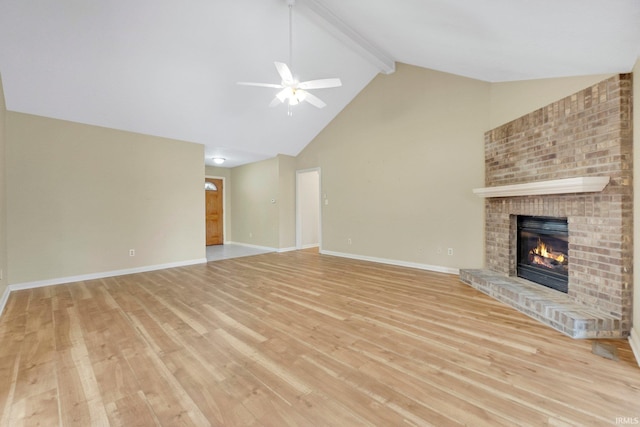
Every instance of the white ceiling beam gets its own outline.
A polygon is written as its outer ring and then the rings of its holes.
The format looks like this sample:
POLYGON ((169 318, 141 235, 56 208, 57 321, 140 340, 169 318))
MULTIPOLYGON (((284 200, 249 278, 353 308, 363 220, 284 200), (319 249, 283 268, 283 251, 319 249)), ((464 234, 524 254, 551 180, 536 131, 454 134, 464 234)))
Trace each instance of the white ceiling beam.
POLYGON ((314 18, 322 27, 339 40, 375 66, 384 74, 390 74, 395 72, 395 60, 389 55, 358 33, 343 21, 333 12, 323 4, 322 0, 298 0, 296 3, 298 8, 309 17, 314 18))

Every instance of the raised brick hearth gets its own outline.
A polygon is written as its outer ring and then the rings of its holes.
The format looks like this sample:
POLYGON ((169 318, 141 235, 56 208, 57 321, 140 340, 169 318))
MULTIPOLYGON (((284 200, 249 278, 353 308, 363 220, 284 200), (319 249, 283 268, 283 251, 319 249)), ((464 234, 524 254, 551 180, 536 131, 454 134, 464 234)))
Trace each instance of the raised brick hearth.
POLYGON ((460 278, 474 287, 575 338, 626 337, 630 331, 632 299, 632 137, 631 119, 632 97, 631 76, 623 73, 485 133, 485 186, 492 187, 578 177, 610 177, 610 183, 600 192, 488 198, 485 205, 486 270, 461 270, 460 278), (568 293, 564 294, 516 277, 516 215, 541 216, 567 218, 569 229, 569 278, 568 293))

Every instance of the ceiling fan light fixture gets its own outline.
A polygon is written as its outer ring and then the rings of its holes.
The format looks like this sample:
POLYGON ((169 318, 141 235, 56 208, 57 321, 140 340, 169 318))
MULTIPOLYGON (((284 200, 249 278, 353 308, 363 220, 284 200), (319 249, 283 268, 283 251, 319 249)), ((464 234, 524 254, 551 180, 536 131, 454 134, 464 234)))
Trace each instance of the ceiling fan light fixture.
POLYGON ((290 99, 292 96, 293 91, 291 87, 286 87, 281 91, 276 94, 276 97, 280 100, 278 101, 283 102, 286 100, 290 99))
POLYGON ((304 101, 305 97, 305 92, 301 90, 298 90, 291 88, 290 93, 287 94, 287 98, 289 105, 296 105, 304 101))
POLYGON ((304 101, 306 97, 306 92, 303 90, 299 90, 299 89, 297 90, 293 90, 293 96, 300 102, 304 101))
POLYGON ((226 159, 224 158, 219 157, 215 157, 212 159, 215 164, 220 165, 224 163, 226 159))
MULTIPOLYGON (((254 86, 281 89, 269 105, 270 108, 286 102, 288 107, 293 106, 305 101, 318 108, 323 108, 327 104, 316 96, 306 91, 308 90, 333 88, 342 86, 340 78, 326 78, 300 82, 294 78, 290 68, 293 62, 293 12, 292 10, 296 0, 287 0, 289 11, 289 65, 282 62, 275 61, 274 64, 281 79, 280 84, 248 82, 238 82, 238 84, 248 86, 254 86)), ((292 116, 292 110, 288 108, 288 115, 292 116)))

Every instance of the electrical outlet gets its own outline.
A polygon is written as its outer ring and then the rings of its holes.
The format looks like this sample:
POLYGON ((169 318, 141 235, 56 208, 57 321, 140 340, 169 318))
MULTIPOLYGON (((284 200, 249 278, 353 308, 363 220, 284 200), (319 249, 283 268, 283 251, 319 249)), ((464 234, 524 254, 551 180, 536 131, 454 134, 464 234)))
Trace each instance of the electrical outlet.
POLYGON ((135 249, 130 249, 129 252, 129 256, 131 257, 135 256, 135 249))
POLYGON ((454 255, 453 254, 453 248, 448 248, 447 253, 450 256, 454 255))

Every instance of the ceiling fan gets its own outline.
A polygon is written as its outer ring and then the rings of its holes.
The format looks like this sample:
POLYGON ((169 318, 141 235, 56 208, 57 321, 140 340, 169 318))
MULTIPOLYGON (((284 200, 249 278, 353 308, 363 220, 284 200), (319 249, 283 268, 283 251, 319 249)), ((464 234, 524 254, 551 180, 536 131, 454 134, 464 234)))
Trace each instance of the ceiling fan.
MULTIPOLYGON (((288 115, 292 116, 291 106, 299 104, 301 102, 306 102, 318 108, 326 107, 326 103, 314 95, 308 92, 308 90, 340 87, 343 84, 339 78, 330 78, 313 80, 301 82, 295 80, 289 66, 285 63, 275 61, 275 67, 281 79, 281 84, 246 82, 238 82, 239 85, 264 87, 280 89, 269 106, 273 107, 286 102, 288 105, 288 115)), ((293 6, 296 0, 287 0, 289 11, 289 64, 292 64, 293 41, 292 40, 292 22, 293 6)))

